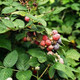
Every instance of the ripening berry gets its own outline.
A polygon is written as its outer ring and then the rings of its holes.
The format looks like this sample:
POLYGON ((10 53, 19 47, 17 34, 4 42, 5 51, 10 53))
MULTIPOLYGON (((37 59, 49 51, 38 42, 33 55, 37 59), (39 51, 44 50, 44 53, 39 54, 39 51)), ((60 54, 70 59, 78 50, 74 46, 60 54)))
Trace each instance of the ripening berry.
POLYGON ((51 51, 51 49, 47 48, 47 51, 51 51))
POLYGON ((30 18, 26 16, 25 19, 26 22, 29 22, 30 18))
POLYGON ((59 45, 60 44, 62 43, 61 38, 58 40, 59 45))
POLYGON ((27 41, 31 41, 31 39, 28 35, 27 37, 27 41))
POLYGON ((64 62, 62 58, 60 58, 59 61, 61 64, 64 64, 64 62))
POLYGON ((52 49, 55 47, 51 45, 49 46, 47 47, 52 50, 52 49))
POLYGON ((45 40, 47 40, 49 38, 45 35, 43 35, 42 39, 45 40))
POLYGON ((53 35, 58 34, 57 30, 53 30, 52 33, 53 35))
POLYGON ((53 35, 53 40, 59 40, 60 38, 60 34, 57 34, 53 35))
POLYGON ((53 55, 55 54, 51 51, 50 51, 46 54, 49 55, 53 55))
POLYGON ((46 44, 47 46, 51 45, 51 41, 50 40, 46 40, 46 44))
POLYGON ((59 44, 57 43, 58 44, 54 45, 54 50, 58 50, 59 48, 59 44))
POLYGON ((23 41, 26 42, 27 40, 26 36, 25 38, 24 36, 23 41))
POLYGON ((34 69, 33 74, 36 75, 37 73, 36 69, 35 71, 34 69))
POLYGON ((36 32, 33 32, 33 35, 36 36, 36 32))
POLYGON ((39 42, 35 40, 34 43, 37 45, 39 45, 39 42))
POLYGON ((35 3, 32 4, 36 7, 37 7, 37 4, 35 3))
POLYGON ((31 32, 27 32, 27 34, 30 38, 32 35, 32 33, 31 32))
POLYGON ((40 43, 41 46, 45 46, 45 41, 43 39, 40 43))

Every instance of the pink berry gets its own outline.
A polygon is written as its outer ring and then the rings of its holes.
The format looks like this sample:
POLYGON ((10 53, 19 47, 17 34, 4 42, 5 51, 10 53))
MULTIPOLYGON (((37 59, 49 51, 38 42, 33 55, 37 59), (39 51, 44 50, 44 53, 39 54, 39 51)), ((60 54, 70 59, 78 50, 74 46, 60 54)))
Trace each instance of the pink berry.
POLYGON ((49 38, 45 35, 43 35, 42 39, 45 40, 47 40, 49 38))
POLYGON ((26 22, 29 22, 30 18, 26 16, 25 19, 26 22))
POLYGON ((52 34, 56 35, 54 34, 58 34, 57 30, 53 30, 52 33, 52 34))
POLYGON ((27 40, 26 36, 25 38, 24 36, 23 41, 26 42, 27 40))
POLYGON ((49 46, 47 47, 52 50, 52 49, 55 47, 51 45, 49 46))
POLYGON ((53 40, 59 40, 60 38, 60 34, 57 34, 53 35, 53 40))
POLYGON ((45 46, 45 41, 43 39, 40 43, 41 46, 45 46))
POLYGON ((47 46, 51 45, 51 41, 50 40, 46 40, 46 44, 47 46))
POLYGON ((50 51, 46 54, 49 55, 53 55, 55 54, 51 51, 50 51))
POLYGON ((61 64, 64 64, 64 62, 62 58, 60 58, 59 61, 61 64))

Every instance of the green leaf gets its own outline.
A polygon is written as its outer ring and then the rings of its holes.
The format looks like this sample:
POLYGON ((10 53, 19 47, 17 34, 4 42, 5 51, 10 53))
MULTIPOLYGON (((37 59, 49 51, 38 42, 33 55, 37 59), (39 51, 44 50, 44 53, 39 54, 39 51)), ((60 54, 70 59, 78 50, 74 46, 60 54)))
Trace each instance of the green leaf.
POLYGON ((70 34, 71 34, 72 30, 72 29, 69 25, 68 27, 63 25, 62 28, 63 33, 70 34))
POLYGON ((76 47, 80 49, 80 45, 79 45, 76 47))
POLYGON ((76 27, 77 29, 80 28, 80 22, 78 22, 77 24, 76 22, 76 27))
POLYGON ((46 27, 47 25, 46 21, 43 19, 37 17, 39 16, 34 16, 30 14, 28 14, 24 11, 18 11, 14 12, 11 14, 15 14, 23 16, 28 16, 29 18, 34 20, 35 23, 35 21, 40 23, 44 26, 46 27))
POLYGON ((17 61, 18 57, 18 54, 16 50, 13 51, 6 56, 3 63, 5 67, 13 67, 17 61))
POLYGON ((62 3, 65 4, 70 3, 68 2, 73 2, 73 0, 62 0, 62 3))
POLYGON ((57 73, 58 71, 59 76, 63 78, 68 79, 67 75, 63 72, 58 70, 57 73))
POLYGON ((4 5, 8 5, 12 4, 13 0, 7 0, 2 2, 4 5))
POLYGON ((12 23, 13 22, 7 19, 2 19, 2 21, 5 25, 11 29, 15 28, 14 27, 14 24, 12 23))
POLYGON ((12 76, 13 70, 9 68, 4 68, 6 69, 2 69, 0 73, 0 80, 6 80, 7 78, 12 76))
POLYGON ((16 19, 13 23, 15 24, 13 25, 17 27, 13 29, 17 29, 15 30, 19 29, 23 29, 25 24, 24 21, 20 20, 21 19, 16 19))
POLYGON ((54 66, 51 66, 49 69, 49 77, 52 79, 54 75, 55 71, 54 66))
POLYGON ((16 40, 18 41, 22 39, 24 39, 22 38, 26 36, 25 32, 17 34, 16 35, 16 40))
POLYGON ((80 8, 79 7, 80 5, 77 3, 73 3, 71 6, 72 9, 75 10, 79 11, 80 8))
POLYGON ((76 67, 79 63, 80 62, 77 62, 74 60, 70 58, 66 59, 68 62, 68 64, 72 66, 72 67, 76 67))
POLYGON ((53 14, 57 14, 66 9, 66 7, 57 7, 53 12, 53 14))
POLYGON ((61 40, 67 42, 71 42, 66 38, 61 37, 61 40))
POLYGON ((28 53, 34 57, 37 57, 40 63, 45 63, 43 62, 47 61, 47 59, 45 53, 39 49, 30 49, 29 48, 28 53))
POLYGON ((71 49, 67 51, 66 54, 66 58, 70 58, 75 60, 79 60, 80 56, 80 55, 76 50, 72 49, 71 49))
POLYGON ((74 80, 75 78, 74 74, 72 73, 72 69, 69 67, 65 65, 58 62, 54 64, 54 68, 61 71, 65 73, 66 75, 74 80))
POLYGON ((20 53, 19 58, 16 65, 17 67, 17 69, 22 70, 27 70, 29 67, 28 60, 29 62, 29 56, 26 54, 21 54, 20 53))
POLYGON ((10 30, 0 21, 0 34, 4 33, 10 30))
POLYGON ((38 58, 33 57, 29 60, 28 64, 33 67, 39 66, 40 65, 37 59, 38 58))
POLYGON ((50 0, 42 0, 44 1, 39 1, 38 7, 39 6, 44 5, 50 0))
POLYGON ((16 15, 26 16, 27 13, 24 11, 18 11, 11 13, 14 14, 18 14, 16 15))
POLYGON ((0 47, 3 48, 10 50, 11 50, 11 44, 10 40, 4 38, 0 38, 0 47))
POLYGON ((30 80, 32 75, 32 73, 29 69, 28 71, 21 71, 17 72, 16 77, 18 80, 30 80))
POLYGON ((16 9, 12 7, 5 7, 2 11, 3 14, 6 14, 11 13, 15 11, 16 11, 16 9))

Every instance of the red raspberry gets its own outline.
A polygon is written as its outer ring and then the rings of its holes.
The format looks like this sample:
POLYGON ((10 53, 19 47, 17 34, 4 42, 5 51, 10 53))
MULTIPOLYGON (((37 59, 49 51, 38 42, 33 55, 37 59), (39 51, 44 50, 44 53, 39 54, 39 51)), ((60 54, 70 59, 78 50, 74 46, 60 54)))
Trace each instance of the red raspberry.
POLYGON ((43 35, 42 39, 45 40, 47 40, 49 38, 45 35, 43 35))
POLYGON ((36 69, 35 71, 34 69, 33 74, 36 75, 37 73, 36 69))
POLYGON ((25 38, 24 36, 23 41, 26 42, 27 40, 26 36, 25 38))
POLYGON ((50 40, 46 40, 46 44, 47 46, 51 45, 51 41, 50 40))
POLYGON ((29 22, 30 18, 26 16, 25 19, 26 22, 29 22))
POLYGON ((52 50, 52 49, 55 47, 51 45, 49 46, 47 47, 52 50))
POLYGON ((40 43, 41 46, 45 46, 45 41, 43 39, 40 43))
POLYGON ((47 48, 47 51, 51 51, 51 49, 47 48))
POLYGON ((54 34, 58 34, 57 30, 53 30, 52 33, 52 34, 56 35, 54 34))
POLYGON ((39 45, 39 42, 35 40, 34 44, 35 43, 37 45, 39 45))
POLYGON ((53 35, 53 40, 59 40, 60 38, 60 34, 57 34, 53 35))

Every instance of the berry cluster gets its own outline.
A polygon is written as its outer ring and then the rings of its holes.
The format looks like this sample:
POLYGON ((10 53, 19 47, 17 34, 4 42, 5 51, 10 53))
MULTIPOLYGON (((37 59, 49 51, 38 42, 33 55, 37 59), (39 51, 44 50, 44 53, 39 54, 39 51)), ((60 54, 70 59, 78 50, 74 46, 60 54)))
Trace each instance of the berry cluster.
MULTIPOLYGON (((59 44, 61 44, 61 41, 60 34, 58 34, 57 30, 53 30, 50 35, 51 36, 50 39, 47 35, 43 35, 42 40, 40 43, 41 46, 46 48, 47 50, 48 51, 58 50, 59 48, 59 44)), ((49 54, 50 53, 48 53, 48 54, 49 54)), ((52 53, 51 52, 51 54, 52 54, 52 53)))
MULTIPOLYGON (((46 35, 42 35, 42 39, 41 40, 37 40, 36 32, 29 32, 27 33, 27 37, 24 37, 23 40, 24 42, 29 41, 31 41, 31 43, 36 43, 34 44, 39 45, 39 47, 43 48, 41 49, 46 49, 48 51, 52 51, 60 49, 59 48, 59 44, 61 44, 61 41, 60 34, 58 34, 57 30, 53 30, 50 35, 50 37, 49 37, 46 35)), ((50 53, 51 52, 48 53, 49 55, 50 53)), ((53 53, 51 53, 51 54, 52 54, 53 53)))

